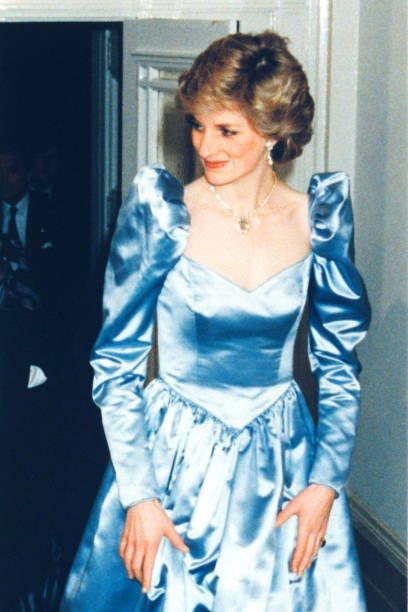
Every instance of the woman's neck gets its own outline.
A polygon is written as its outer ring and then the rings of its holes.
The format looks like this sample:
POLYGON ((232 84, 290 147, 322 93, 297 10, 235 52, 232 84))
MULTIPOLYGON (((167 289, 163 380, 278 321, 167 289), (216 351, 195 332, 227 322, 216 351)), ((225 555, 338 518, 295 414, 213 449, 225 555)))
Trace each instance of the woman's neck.
POLYGON ((250 213, 261 206, 265 201, 269 194, 271 194, 276 184, 277 179, 276 176, 269 166, 262 167, 235 180, 218 186, 214 185, 212 190, 237 214, 250 213))

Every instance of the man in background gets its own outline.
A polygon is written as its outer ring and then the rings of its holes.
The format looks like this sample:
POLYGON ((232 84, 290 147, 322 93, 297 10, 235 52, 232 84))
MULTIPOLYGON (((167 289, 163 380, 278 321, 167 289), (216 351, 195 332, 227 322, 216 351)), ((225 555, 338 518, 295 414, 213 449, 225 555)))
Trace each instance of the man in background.
POLYGON ((53 474, 53 404, 46 379, 53 378, 58 357, 58 275, 57 229, 54 214, 47 195, 30 192, 28 187, 29 161, 23 150, 12 146, 2 146, 0 150, 0 434, 0 477, 1 517, 0 550, 2 579, 0 589, 0 601, 5 601, 7 607, 0 609, 16 609, 22 596, 35 597, 38 590, 43 587, 50 556, 53 509, 50 504, 53 474), (27 388, 39 384, 38 391, 27 388), (37 562, 34 568, 32 561, 35 557, 37 562))

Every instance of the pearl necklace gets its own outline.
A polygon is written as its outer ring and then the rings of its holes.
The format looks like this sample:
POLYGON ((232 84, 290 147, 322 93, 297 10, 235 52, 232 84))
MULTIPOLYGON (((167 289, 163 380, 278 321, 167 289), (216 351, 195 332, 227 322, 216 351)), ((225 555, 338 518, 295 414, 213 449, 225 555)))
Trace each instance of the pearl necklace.
POLYGON ((209 185, 210 189, 214 195, 217 201, 228 211, 233 214, 235 222, 234 226, 236 230, 242 233, 246 233, 250 231, 252 223, 251 216, 256 214, 265 206, 277 184, 277 176, 275 172, 273 172, 273 184, 271 189, 260 205, 253 209, 252 214, 246 215, 242 215, 236 216, 233 207, 227 202, 223 199, 212 184, 209 185))

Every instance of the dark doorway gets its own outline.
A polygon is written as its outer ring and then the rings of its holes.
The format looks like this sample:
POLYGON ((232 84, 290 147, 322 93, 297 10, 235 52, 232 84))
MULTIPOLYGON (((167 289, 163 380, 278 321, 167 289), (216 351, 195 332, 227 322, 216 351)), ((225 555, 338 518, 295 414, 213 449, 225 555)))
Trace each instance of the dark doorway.
MULTIPOLYGON (((13 515, 12 525, 0 525, 0 530, 24 531, 27 542, 22 555, 18 550, 12 559, 8 548, 2 551, 1 567, 7 567, 6 581, 10 587, 0 594, 0 610, 55 610, 107 459, 98 411, 91 402, 91 371, 88 363, 89 353, 100 323, 100 290, 105 244, 93 245, 91 228, 94 173, 91 182, 94 126, 91 110, 95 108, 92 73, 95 67, 95 33, 105 28, 107 24, 70 23, 0 24, 0 143, 3 148, 17 146, 24 150, 30 162, 32 189, 46 192, 52 203, 58 229, 59 293, 58 327, 54 365, 46 383, 27 392, 24 435, 10 430, 11 438, 25 446, 27 491, 15 490, 16 497, 21 497, 21 510, 13 515), (36 180, 35 163, 46 158, 55 169, 48 185, 36 180), (97 271, 91 260, 101 262, 97 271), (32 574, 29 579, 19 579, 28 572, 32 574), (95 249, 101 251, 95 258, 95 249)), ((113 26, 120 41, 121 28, 120 24, 113 26)), ((23 340, 20 347, 21 355, 25 349, 23 340)), ((5 470, 13 471, 13 465, 6 466, 5 470)))

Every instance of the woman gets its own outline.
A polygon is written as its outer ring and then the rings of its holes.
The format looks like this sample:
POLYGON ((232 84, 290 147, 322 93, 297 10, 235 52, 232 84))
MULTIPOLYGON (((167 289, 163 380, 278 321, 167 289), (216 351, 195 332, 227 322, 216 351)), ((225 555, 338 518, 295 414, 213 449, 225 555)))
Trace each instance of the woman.
POLYGON ((277 178, 272 164, 295 158, 310 139, 313 104, 304 72, 280 36, 267 31, 259 36, 233 34, 213 43, 180 78, 178 100, 192 125, 192 141, 205 173, 185 188, 160 165, 144 169, 137 175, 119 218, 106 275, 104 324, 93 355, 95 401, 101 408, 114 471, 109 468, 68 582, 62 610, 242 611, 362 611, 365 607, 344 491, 358 412, 358 364, 353 350, 367 329, 369 309, 362 281, 348 256, 353 228, 347 178, 342 172, 313 175, 307 194, 296 192, 277 178), (316 431, 292 370, 294 339, 306 300, 309 307, 309 349, 311 365, 319 384, 319 418, 316 431), (160 375, 142 391, 155 316, 157 315, 160 375))

